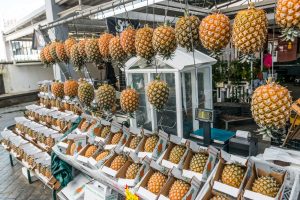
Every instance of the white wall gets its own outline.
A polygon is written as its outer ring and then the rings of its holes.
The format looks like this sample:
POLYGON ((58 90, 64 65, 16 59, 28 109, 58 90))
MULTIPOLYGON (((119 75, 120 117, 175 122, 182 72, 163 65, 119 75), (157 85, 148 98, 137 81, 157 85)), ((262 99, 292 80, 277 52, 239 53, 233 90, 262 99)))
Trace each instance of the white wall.
POLYGON ((51 67, 45 68, 40 64, 33 63, 35 64, 17 65, 10 64, 8 65, 4 65, 2 70, 5 90, 6 93, 13 93, 24 92, 28 91, 35 90, 38 88, 37 82, 43 80, 53 80, 53 68, 51 67))

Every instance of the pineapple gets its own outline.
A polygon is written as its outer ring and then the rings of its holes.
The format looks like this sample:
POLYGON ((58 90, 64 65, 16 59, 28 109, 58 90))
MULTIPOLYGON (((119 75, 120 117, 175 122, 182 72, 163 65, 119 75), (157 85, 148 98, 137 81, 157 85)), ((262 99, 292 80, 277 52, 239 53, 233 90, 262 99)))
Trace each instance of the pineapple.
POLYGON ((129 56, 134 56, 136 54, 135 41, 136 34, 136 30, 130 26, 124 30, 121 34, 120 39, 121 45, 125 53, 129 56))
POLYGON ((110 126, 106 126, 102 129, 100 137, 104 138, 108 137, 107 136, 110 132, 111 127, 110 126))
POLYGON ((181 158, 184 154, 186 149, 186 147, 178 145, 175 145, 171 150, 169 157, 169 159, 167 159, 173 163, 178 164, 181 159, 181 158))
POLYGON ((86 81, 81 81, 78 88, 78 97, 81 103, 82 103, 87 106, 89 106, 93 100, 94 98, 94 89, 93 85, 92 85, 86 81))
POLYGON ((189 184, 182 180, 176 180, 172 185, 169 192, 169 199, 172 200, 181 200, 189 190, 190 188, 190 184, 189 184))
POLYGON ((252 188, 252 191, 255 192, 272 197, 275 197, 279 191, 280 187, 280 186, 274 178, 270 176, 262 176, 260 177, 254 181, 252 188))
POLYGON ((52 64, 56 62, 55 61, 53 57, 51 56, 50 52, 50 48, 49 44, 45 46, 44 49, 44 55, 46 60, 48 64, 52 64))
POLYGON ((163 174, 159 172, 155 172, 150 178, 147 184, 147 189, 151 192, 157 195, 160 191, 166 182, 168 177, 163 174))
POLYGON ((64 84, 60 82, 56 81, 57 82, 53 82, 51 85, 51 91, 53 95, 57 98, 57 97, 62 98, 63 98, 64 94, 64 84))
POLYGON ((49 51, 51 55, 52 59, 53 58, 55 62, 59 62, 59 59, 56 52, 56 47, 57 43, 58 42, 54 41, 49 45, 49 51))
POLYGON ((215 196, 209 199, 212 200, 229 200, 229 199, 223 196, 219 195, 215 196))
POLYGON ((141 57, 146 59, 146 60, 150 61, 155 54, 152 43, 153 31, 153 29, 148 27, 148 25, 145 25, 144 28, 139 29, 137 30, 135 43, 136 51, 137 55, 141 57))
POLYGON ((97 162, 103 159, 109 155, 109 151, 105 150, 106 151, 102 151, 96 158, 96 160, 97 162))
POLYGON ((139 95, 136 90, 131 88, 127 88, 121 92, 120 98, 120 102, 121 108, 124 112, 128 113, 132 113, 136 111, 138 109, 139 103, 139 95))
POLYGON ((199 28, 199 35, 203 46, 207 49, 215 53, 226 47, 230 40, 230 22, 229 18, 225 15, 220 13, 215 13, 210 15, 209 15, 202 20, 200 25, 199 28))
POLYGON ((116 92, 113 86, 107 84, 103 84, 105 85, 100 86, 96 92, 96 100, 101 108, 105 110, 109 110, 110 109, 114 106, 116 99, 116 92))
POLYGON ((198 17, 193 15, 191 16, 186 12, 185 11, 185 16, 182 17, 176 22, 175 29, 176 38, 177 42, 181 47, 185 48, 189 51, 193 51, 193 48, 198 45, 198 37, 199 39, 198 29, 200 22, 200 21, 198 17))
POLYGON ((122 136, 122 132, 118 132, 114 134, 111 141, 111 144, 115 145, 116 143, 117 145, 120 140, 122 136))
POLYGON ((40 54, 39 56, 42 63, 43 64, 47 64, 45 65, 49 64, 45 56, 45 47, 41 49, 40 54))
POLYGON ((261 131, 262 134, 265 134, 265 136, 272 137, 272 131, 276 131, 279 129, 285 128, 286 122, 289 118, 290 114, 290 107, 292 103, 292 99, 288 90, 288 89, 273 82, 268 81, 268 83, 257 88, 256 89, 253 94, 251 104, 252 115, 256 123, 262 128, 261 131))
POLYGON ((64 46, 66 54, 68 57, 69 59, 70 57, 71 47, 77 43, 75 38, 71 37, 69 37, 66 41, 65 39, 64 46))
POLYGON ((197 153, 193 155, 189 166, 190 170, 195 172, 200 173, 202 174, 204 170, 206 163, 208 159, 208 156, 206 154, 202 153, 197 153))
POLYGON ((154 136, 151 136, 147 138, 144 146, 144 150, 147 152, 153 152, 154 149, 157 143, 159 138, 158 137, 157 135, 152 135, 154 136))
POLYGON ((223 169, 221 177, 221 180, 223 183, 236 188, 239 188, 241 183, 242 183, 244 176, 246 171, 245 168, 237 164, 226 164, 223 169))
POLYGON ((116 171, 117 171, 126 163, 127 159, 127 157, 123 155, 119 155, 115 157, 112 162, 110 166, 110 168, 116 171))
POLYGON ((141 166, 140 164, 136 163, 132 163, 128 168, 126 172, 125 177, 127 179, 134 179, 136 176, 141 166))
POLYGON ((85 64, 84 59, 79 52, 79 43, 78 43, 74 45, 73 45, 70 52, 70 59, 75 68, 76 71, 81 70, 81 67, 85 64))
POLYGON ((141 137, 138 136, 134 136, 131 140, 129 146, 129 148, 134 149, 136 149, 138 145, 141 140, 141 137))
POLYGON ((98 43, 97 39, 92 38, 92 39, 87 40, 85 44, 85 52, 87 56, 87 59, 92 62, 96 64, 100 63, 102 60, 99 49, 98 44, 98 43))
POLYGON ((87 61, 87 55, 85 51, 86 42, 89 40, 85 38, 85 39, 79 41, 78 46, 78 50, 81 57, 86 61, 87 61))
POLYGON ((126 58, 126 54, 123 49, 120 42, 120 38, 121 37, 117 36, 113 38, 112 38, 109 43, 109 53, 113 61, 117 62, 118 63, 122 63, 126 58))
POLYGON ((96 152, 97 148, 98 147, 94 145, 90 145, 92 146, 89 146, 85 153, 85 157, 89 158, 90 157, 96 152))
POLYGON ((110 41, 114 36, 112 34, 104 33, 105 34, 101 35, 98 41, 98 45, 100 53, 103 58, 103 60, 108 61, 110 60, 109 45, 110 41))
POLYGON ((165 82, 161 80, 157 77, 155 81, 150 82, 147 88, 146 95, 147 93, 148 100, 157 110, 161 110, 167 102, 169 94, 169 88, 166 82, 165 82))
POLYGON ((265 11, 260 9, 255 9, 253 1, 247 10, 243 10, 238 12, 234 20, 233 29, 233 43, 236 48, 243 54, 248 55, 253 54, 260 51, 264 46, 266 42, 267 36, 267 32, 268 22, 265 11))
POLYGON ((74 80, 67 80, 66 82, 65 80, 64 87, 64 92, 66 96, 73 97, 77 96, 78 88, 78 83, 74 80))
POLYGON ((279 27, 283 29, 282 32, 282 37, 283 37, 285 41, 294 41, 296 37, 300 37, 300 1, 298 0, 278 0, 277 2, 275 18, 276 23, 279 27))
POLYGON ((175 31, 171 26, 166 25, 158 27, 154 30, 153 37, 152 41, 154 50, 157 54, 161 56, 165 59, 170 59, 172 55, 175 51, 177 46, 176 40, 175 31))
POLYGON ((66 63, 67 63, 69 59, 66 53, 65 47, 63 43, 61 42, 57 42, 56 47, 56 53, 59 60, 60 61, 66 63))

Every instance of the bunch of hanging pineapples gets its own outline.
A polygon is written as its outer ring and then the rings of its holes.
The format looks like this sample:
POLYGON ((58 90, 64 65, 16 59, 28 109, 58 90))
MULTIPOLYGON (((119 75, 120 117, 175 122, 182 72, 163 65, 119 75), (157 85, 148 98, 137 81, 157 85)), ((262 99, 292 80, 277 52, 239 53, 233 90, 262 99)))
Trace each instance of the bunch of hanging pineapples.
POLYGON ((56 98, 59 97, 59 98, 63 98, 64 94, 64 84, 60 82, 56 81, 52 83, 51 86, 51 91, 56 98))
POLYGON ((252 188, 252 191, 265 195, 272 197, 275 197, 277 194, 280 188, 280 186, 274 178, 270 176, 262 176, 258 178, 254 181, 252 188))
POLYGON ((93 85, 92 85, 86 81, 84 80, 83 80, 79 83, 78 92, 78 97, 80 102, 87 106, 89 106, 90 105, 94 98, 94 89, 93 85))
POLYGON ((116 99, 116 92, 113 86, 106 84, 104 84, 100 86, 96 92, 96 100, 98 104, 100 107, 101 108, 105 110, 109 110, 114 106, 116 99))
POLYGON ((169 199, 172 200, 181 200, 183 198, 190 188, 190 184, 182 180, 176 180, 172 185, 169 192, 169 199))
POLYGON ((149 61, 150 61, 155 54, 152 43, 153 31, 154 30, 147 25, 144 26, 144 27, 137 30, 135 42, 135 46, 137 55, 149 61))
POLYGON ((139 95, 136 90, 131 88, 127 88, 121 92, 120 98, 120 102, 121 108, 124 112, 128 113, 132 113, 136 111, 138 109, 139 103, 139 95))
POLYGON ((296 37, 300 37, 300 1, 298 0, 278 0, 277 2, 275 18, 276 24, 280 26, 282 29, 282 37, 287 41, 294 41, 296 37))
POLYGON ((110 41, 114 36, 111 34, 106 33, 102 34, 98 40, 98 45, 100 53, 104 61, 108 61, 110 60, 109 45, 110 41))
POLYGON ((158 110, 164 109, 163 108, 166 103, 167 103, 169 95, 169 88, 166 82, 165 82, 161 80, 157 77, 154 81, 150 82, 147 88, 146 95, 147 93, 148 101, 158 110))

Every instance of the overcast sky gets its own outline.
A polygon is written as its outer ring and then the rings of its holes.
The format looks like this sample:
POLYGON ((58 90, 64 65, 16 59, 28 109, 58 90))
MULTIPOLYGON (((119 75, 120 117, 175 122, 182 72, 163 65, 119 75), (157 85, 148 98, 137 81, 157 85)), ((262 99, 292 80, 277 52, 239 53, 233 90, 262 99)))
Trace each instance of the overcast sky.
POLYGON ((0 18, 5 19, 17 19, 17 20, 25 16, 30 13, 34 10, 45 4, 45 0, 0 0, 0 18))

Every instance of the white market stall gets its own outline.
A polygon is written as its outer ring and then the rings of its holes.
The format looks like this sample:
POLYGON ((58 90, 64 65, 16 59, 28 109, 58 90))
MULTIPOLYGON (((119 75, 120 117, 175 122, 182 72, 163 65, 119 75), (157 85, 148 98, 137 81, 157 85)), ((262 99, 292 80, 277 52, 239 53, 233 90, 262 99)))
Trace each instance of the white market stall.
POLYGON ((199 129, 198 121, 195 120, 195 109, 200 108, 213 109, 212 94, 212 65, 218 62, 213 58, 196 50, 194 52, 188 52, 182 48, 177 48, 171 59, 165 60, 161 57, 157 56, 148 64, 146 60, 139 57, 133 57, 126 62, 125 65, 126 82, 138 91, 140 95, 140 106, 136 114, 134 119, 131 119, 131 125, 138 127, 142 126, 153 131, 159 129, 165 130, 166 132, 183 137, 195 130, 199 129), (157 75, 159 75, 161 79, 167 82, 170 89, 170 93, 168 101, 163 111, 158 112, 151 106, 147 100, 146 91, 146 87, 150 81, 154 80, 157 75))

